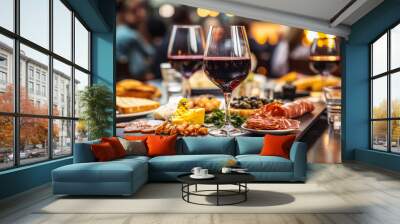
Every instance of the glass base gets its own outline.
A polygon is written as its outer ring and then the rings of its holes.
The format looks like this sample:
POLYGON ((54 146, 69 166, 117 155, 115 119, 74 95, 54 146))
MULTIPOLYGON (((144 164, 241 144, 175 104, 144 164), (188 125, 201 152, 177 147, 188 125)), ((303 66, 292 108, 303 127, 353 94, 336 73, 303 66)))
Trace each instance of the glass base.
POLYGON ((236 128, 230 125, 226 126, 225 126, 219 129, 214 129, 209 131, 209 135, 215 136, 218 137, 234 137, 243 135, 248 134, 248 132, 238 128, 236 128))

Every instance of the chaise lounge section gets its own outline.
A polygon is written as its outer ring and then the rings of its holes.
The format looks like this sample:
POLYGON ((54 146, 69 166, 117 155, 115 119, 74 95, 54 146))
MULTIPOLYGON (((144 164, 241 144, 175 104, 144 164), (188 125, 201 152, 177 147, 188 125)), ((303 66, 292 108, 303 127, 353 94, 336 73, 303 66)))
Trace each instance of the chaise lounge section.
POLYGON ((263 182, 304 182, 306 178, 306 171, 307 167, 306 154, 307 147, 304 143, 296 142, 291 146, 290 159, 274 156, 259 156, 263 143, 263 137, 239 137, 235 138, 225 137, 183 137, 178 139, 176 146, 177 155, 159 156, 151 158, 146 156, 128 156, 121 159, 105 162, 97 162, 91 150, 91 144, 100 143, 96 141, 75 144, 74 163, 53 170, 53 193, 71 195, 132 195, 142 186, 149 181, 155 182, 170 181, 176 181, 176 177, 181 174, 190 172, 192 168, 198 166, 206 168, 213 172, 217 172, 231 160, 235 160, 241 168, 245 168, 256 177, 256 181, 263 182))

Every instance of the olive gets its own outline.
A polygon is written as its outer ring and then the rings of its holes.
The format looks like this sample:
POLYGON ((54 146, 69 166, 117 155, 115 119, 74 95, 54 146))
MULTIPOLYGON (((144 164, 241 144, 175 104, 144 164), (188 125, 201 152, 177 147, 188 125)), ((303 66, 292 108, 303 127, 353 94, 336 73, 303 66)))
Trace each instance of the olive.
POLYGON ((252 100, 257 100, 259 98, 257 96, 253 96, 249 98, 252 100))

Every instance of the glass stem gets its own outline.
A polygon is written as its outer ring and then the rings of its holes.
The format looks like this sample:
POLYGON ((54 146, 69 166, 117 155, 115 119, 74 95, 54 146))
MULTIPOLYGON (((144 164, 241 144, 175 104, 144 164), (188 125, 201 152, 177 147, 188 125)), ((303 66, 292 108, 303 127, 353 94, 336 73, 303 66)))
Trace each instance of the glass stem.
POLYGON ((324 88, 327 83, 327 80, 330 74, 329 72, 322 72, 322 88, 324 88))
POLYGON ((191 96, 191 88, 189 80, 189 78, 187 78, 183 77, 182 80, 182 96, 185 98, 190 98, 191 96))
POLYGON ((231 93, 229 92, 224 92, 225 104, 225 126, 224 124, 225 128, 227 126, 231 126, 230 114, 230 110, 228 109, 230 109, 231 93))

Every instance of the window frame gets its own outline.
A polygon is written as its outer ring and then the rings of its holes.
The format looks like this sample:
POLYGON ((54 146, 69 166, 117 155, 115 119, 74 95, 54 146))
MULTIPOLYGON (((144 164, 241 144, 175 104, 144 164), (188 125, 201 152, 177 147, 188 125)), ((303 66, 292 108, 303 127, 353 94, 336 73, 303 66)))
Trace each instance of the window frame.
POLYGON ((396 152, 392 151, 392 121, 400 121, 400 117, 392 117, 392 113, 391 84, 392 75, 396 75, 396 73, 400 72, 400 67, 395 68, 391 69, 391 35, 392 29, 400 25, 400 21, 393 24, 383 32, 380 34, 368 44, 369 48, 369 147, 370 150, 384 152, 394 154, 400 154, 400 152, 396 152), (377 79, 382 77, 386 77, 387 95, 387 113, 386 118, 373 118, 373 81, 377 79), (386 71, 382 73, 374 75, 373 72, 373 44, 386 34, 387 36, 387 64, 386 71), (386 151, 381 150, 374 148, 373 123, 377 121, 387 121, 387 126, 386 151))
MULTIPOLYGON (((14 19, 14 32, 0 26, 0 35, 13 39, 14 48, 12 53, 13 61, 12 67, 14 86, 13 112, 0 112, 0 116, 9 116, 13 118, 13 166, 0 168, 0 172, 6 170, 14 169, 20 167, 27 166, 56 159, 56 160, 71 156, 73 155, 75 139, 75 123, 80 119, 75 114, 75 108, 72 106, 70 116, 53 115, 53 58, 71 67, 71 90, 72 94, 71 99, 71 105, 75 104, 75 90, 74 86, 75 78, 75 69, 76 69, 88 75, 89 79, 88 86, 92 85, 92 59, 91 55, 92 45, 91 41, 92 35, 92 31, 84 21, 72 8, 65 0, 59 0, 67 9, 71 11, 71 16, 70 20, 71 24, 71 59, 67 59, 53 51, 53 14, 53 0, 48 0, 49 6, 49 48, 47 49, 20 35, 20 0, 13 0, 14 19), (48 56, 48 82, 46 95, 48 98, 48 113, 45 115, 21 113, 20 108, 20 63, 20 43, 48 56), (30 118, 46 118, 48 123, 47 149, 48 155, 43 160, 36 162, 21 164, 20 153, 20 119, 25 117, 30 118), (71 121, 71 127, 72 131, 71 136, 71 152, 69 155, 53 156, 54 148, 53 143, 53 121, 64 120, 71 121), (89 65, 87 70, 75 63, 75 18, 81 23, 88 32, 89 39, 88 44, 88 58, 89 65)), ((36 70, 33 70, 34 80, 36 80, 35 74, 36 70)), ((29 73, 27 72, 26 76, 29 81, 29 73)), ((40 78, 39 83, 42 83, 40 78)))

